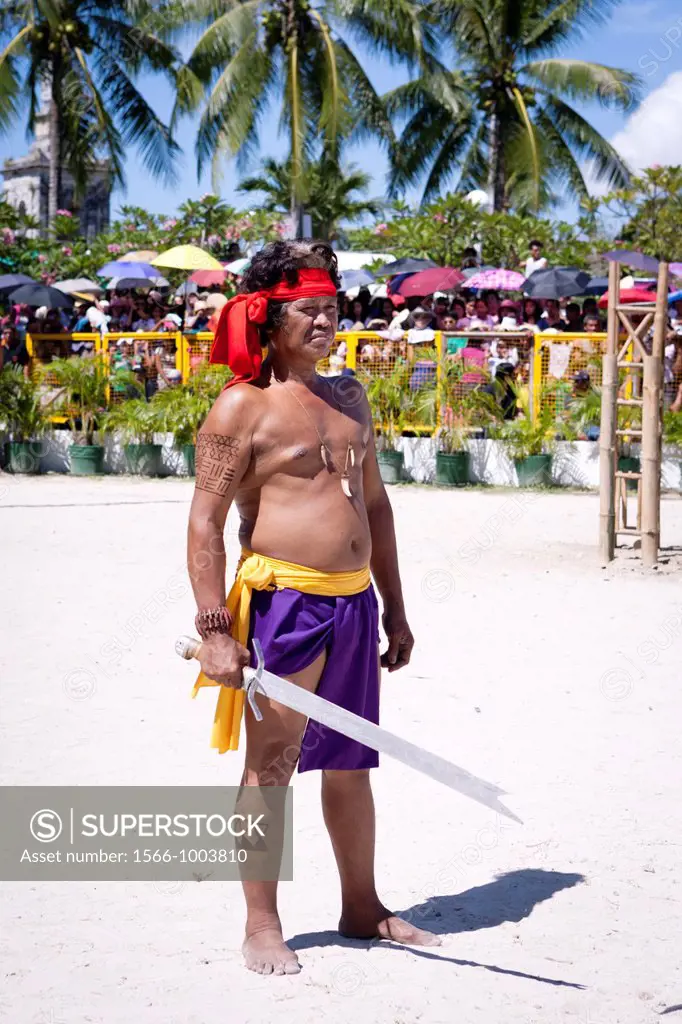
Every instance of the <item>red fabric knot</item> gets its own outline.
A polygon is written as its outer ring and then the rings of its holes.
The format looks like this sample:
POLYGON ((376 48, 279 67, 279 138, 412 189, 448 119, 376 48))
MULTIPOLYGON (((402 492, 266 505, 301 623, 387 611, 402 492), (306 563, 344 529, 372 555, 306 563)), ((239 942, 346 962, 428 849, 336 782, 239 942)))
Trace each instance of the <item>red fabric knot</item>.
POLYGON ((255 293, 248 303, 247 310, 247 314, 249 321, 259 324, 265 323, 267 318, 268 304, 267 297, 261 293, 255 293))

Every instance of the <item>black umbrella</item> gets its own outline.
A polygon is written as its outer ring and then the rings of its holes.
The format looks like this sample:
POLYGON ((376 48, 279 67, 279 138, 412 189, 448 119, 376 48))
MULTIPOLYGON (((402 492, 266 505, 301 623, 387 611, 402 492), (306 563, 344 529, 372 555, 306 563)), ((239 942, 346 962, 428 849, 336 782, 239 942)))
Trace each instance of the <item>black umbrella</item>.
POLYGON ((0 291, 10 291, 15 289, 24 284, 34 284, 33 279, 23 274, 6 274, 4 275, 0 275, 0 291))
POLYGON ((608 290, 608 277, 602 276, 597 276, 595 277, 591 277, 587 285, 583 294, 588 295, 601 295, 608 290))
POLYGON ((378 276, 394 275, 404 273, 413 273, 427 269, 435 268, 439 265, 430 259, 425 259, 405 257, 386 264, 373 273, 378 276))
POLYGON ((533 298, 556 299, 584 294, 586 288, 590 280, 589 274, 574 267, 553 267, 534 271, 525 281, 522 286, 523 290, 528 296, 533 298))
POLYGON ((60 308, 61 307, 72 308, 74 304, 74 299, 56 288, 34 283, 22 285, 10 293, 9 297, 12 303, 22 303, 34 307, 60 308))

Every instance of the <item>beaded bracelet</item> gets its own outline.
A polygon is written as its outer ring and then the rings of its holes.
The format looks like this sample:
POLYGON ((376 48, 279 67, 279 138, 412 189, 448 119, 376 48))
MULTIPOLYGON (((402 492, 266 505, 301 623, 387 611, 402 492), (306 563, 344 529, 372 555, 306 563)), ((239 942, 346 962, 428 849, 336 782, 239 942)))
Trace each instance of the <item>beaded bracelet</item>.
POLYGON ((207 639, 210 635, 217 634, 230 634, 232 629, 233 620, 229 612, 225 606, 220 606, 213 609, 202 610, 197 613, 195 620, 195 626, 202 640, 207 639))

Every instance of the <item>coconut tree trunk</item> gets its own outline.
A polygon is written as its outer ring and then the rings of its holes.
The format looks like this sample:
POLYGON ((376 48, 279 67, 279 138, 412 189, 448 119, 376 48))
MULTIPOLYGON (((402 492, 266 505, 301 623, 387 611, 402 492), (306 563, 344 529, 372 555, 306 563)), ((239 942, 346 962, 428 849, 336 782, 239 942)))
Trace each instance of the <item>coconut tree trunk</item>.
POLYGON ((505 206, 506 196, 502 125, 502 121, 498 112, 493 112, 490 123, 490 153, 489 176, 489 191, 492 195, 493 207, 494 212, 502 212, 505 206))
POLYGON ((61 132, 61 123, 59 107, 55 97, 54 87, 50 105, 49 128, 49 177, 48 200, 48 226, 52 226, 57 211, 60 207, 60 200, 62 189, 61 132))

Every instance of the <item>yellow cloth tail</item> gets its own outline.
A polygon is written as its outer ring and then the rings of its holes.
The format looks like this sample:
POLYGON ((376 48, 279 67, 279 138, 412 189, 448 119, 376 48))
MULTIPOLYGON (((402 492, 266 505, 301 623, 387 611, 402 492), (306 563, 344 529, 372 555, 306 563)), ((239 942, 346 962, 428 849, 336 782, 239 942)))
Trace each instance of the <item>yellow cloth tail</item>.
MULTIPOLYGON (((232 635, 242 646, 247 646, 250 625, 251 595, 253 590, 271 590, 289 588, 305 593, 323 596, 350 596, 366 590, 371 581, 369 566, 347 572, 328 573, 243 550, 237 569, 237 574, 226 601, 226 605, 233 619, 232 635)), ((200 671, 191 696, 195 697, 201 686, 220 686, 211 739, 211 747, 217 748, 219 753, 238 749, 245 695, 243 690, 220 685, 200 671)))

